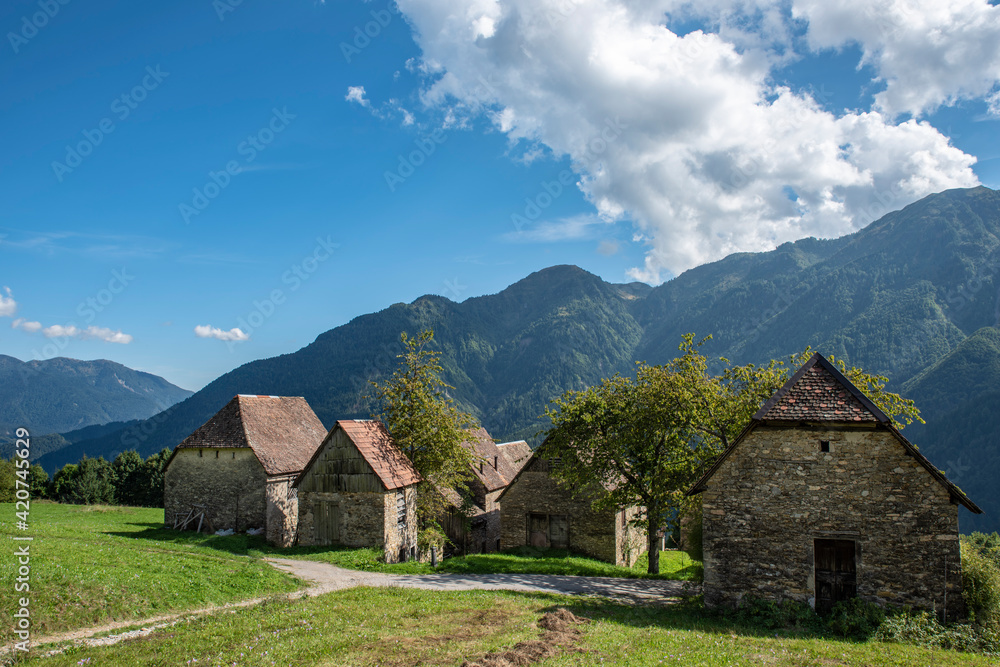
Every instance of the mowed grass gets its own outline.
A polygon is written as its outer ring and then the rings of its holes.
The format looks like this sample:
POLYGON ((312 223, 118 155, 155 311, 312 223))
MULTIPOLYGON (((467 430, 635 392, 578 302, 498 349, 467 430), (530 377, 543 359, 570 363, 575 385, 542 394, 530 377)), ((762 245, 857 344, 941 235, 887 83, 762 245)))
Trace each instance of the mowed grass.
POLYGON ((763 635, 711 615, 695 605, 630 607, 598 599, 492 591, 447 592, 404 589, 353 589, 292 601, 280 601, 180 623, 143 638, 105 647, 87 648, 69 647, 64 654, 26 661, 47 665, 196 665, 454 666, 541 635, 537 622, 542 614, 562 606, 591 621, 578 627, 582 634, 576 645, 537 665, 544 667, 576 665, 791 666, 863 665, 873 667, 921 665, 978 667, 997 663, 983 656, 875 643, 854 643, 809 636, 763 635))
MULTIPOLYGON (((254 557, 237 555, 205 545, 136 539, 135 535, 163 525, 163 509, 63 505, 33 501, 30 508, 29 531, 16 530, 13 504, 0 504, 0 535, 6 544, 0 560, 0 580, 4 599, 13 601, 18 565, 13 554, 17 545, 30 544, 30 607, 34 637, 115 621, 135 619, 296 590, 303 584, 254 557), (33 536, 32 542, 13 543, 9 536, 33 536)), ((11 623, 3 623, 0 638, 6 644, 12 639, 11 623)))

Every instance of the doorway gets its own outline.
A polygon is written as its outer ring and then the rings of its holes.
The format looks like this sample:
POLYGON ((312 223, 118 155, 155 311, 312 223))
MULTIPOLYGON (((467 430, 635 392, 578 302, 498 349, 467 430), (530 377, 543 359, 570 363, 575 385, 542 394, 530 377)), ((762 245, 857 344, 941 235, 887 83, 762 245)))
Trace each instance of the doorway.
POLYGON ((856 542, 851 540, 816 539, 814 544, 815 610, 821 614, 829 613, 833 606, 838 602, 856 597, 857 593, 856 542))

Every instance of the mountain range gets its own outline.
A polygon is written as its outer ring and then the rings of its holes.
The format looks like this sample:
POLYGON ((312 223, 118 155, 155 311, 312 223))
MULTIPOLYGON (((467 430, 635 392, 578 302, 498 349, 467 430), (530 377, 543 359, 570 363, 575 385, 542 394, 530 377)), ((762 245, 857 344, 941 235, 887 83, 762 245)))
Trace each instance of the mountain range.
POLYGON ((33 436, 61 433, 116 421, 126 421, 150 417, 191 396, 193 392, 177 387, 161 377, 129 368, 121 364, 106 360, 83 361, 61 357, 24 362, 10 356, 0 355, 0 437, 11 437, 18 426, 29 426, 33 436))
POLYGON ((327 332, 294 353, 248 363, 224 375, 161 414, 94 437, 79 440, 40 458, 49 472, 84 455, 110 457, 131 447, 146 455, 178 443, 238 393, 305 396, 323 422, 370 415, 369 382, 391 373, 397 362, 400 332, 434 328, 446 379, 459 406, 475 413, 493 436, 501 439, 532 438, 546 425, 542 415, 549 400, 568 389, 579 389, 617 373, 630 374, 636 359, 658 364, 675 357, 682 333, 714 336, 702 349, 710 358, 723 356, 736 363, 763 362, 810 347, 887 377, 889 388, 916 400, 928 424, 909 426, 904 433, 988 512, 983 517, 962 513, 962 531, 1000 528, 1000 499, 994 499, 1000 464, 996 439, 1000 418, 1000 193, 981 187, 939 193, 888 214, 852 235, 830 240, 804 239, 767 252, 735 254, 688 271, 655 288, 640 283, 613 284, 571 265, 537 271, 497 294, 471 298, 459 303, 429 295, 360 317, 327 332))

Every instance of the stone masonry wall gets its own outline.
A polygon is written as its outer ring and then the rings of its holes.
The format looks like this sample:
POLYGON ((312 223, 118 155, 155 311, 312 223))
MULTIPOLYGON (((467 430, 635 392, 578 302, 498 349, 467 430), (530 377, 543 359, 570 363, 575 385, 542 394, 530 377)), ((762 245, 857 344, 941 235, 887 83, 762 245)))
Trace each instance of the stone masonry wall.
POLYGON ((266 539, 272 544, 282 547, 292 546, 295 540, 298 518, 298 502, 296 489, 292 485, 296 476, 289 476, 268 478, 265 491, 266 505, 266 539))
POLYGON ((634 507, 616 513, 616 552, 618 556, 617 564, 629 567, 633 565, 641 554, 646 552, 648 548, 648 542, 646 538, 647 531, 631 523, 640 513, 640 508, 634 507), (624 511, 624 521, 622 516, 624 511))
POLYGON ((948 616, 955 617, 962 611, 958 506, 951 503, 947 491, 911 456, 891 433, 882 429, 820 431, 759 426, 744 439, 711 478, 702 496, 706 605, 737 604, 743 595, 815 603, 814 539, 856 540, 857 594, 864 600, 941 611, 947 594, 948 616), (830 441, 830 453, 820 452, 820 440, 830 441))
POLYGON ((339 545, 353 547, 380 547, 384 549, 387 562, 397 562, 401 546, 416 546, 416 487, 412 486, 404 489, 407 506, 407 526, 401 531, 397 525, 396 491, 348 493, 299 492, 298 507, 297 545, 310 546, 318 544, 314 527, 314 505, 318 502, 331 502, 339 505, 339 545))
POLYGON ((189 449, 185 448, 177 451, 164 475, 164 496, 165 526, 173 527, 175 515, 186 516, 193 505, 205 505, 205 517, 210 521, 212 530, 229 529, 241 532, 251 528, 264 528, 266 524, 266 506, 265 491, 267 475, 250 448, 221 448, 189 449))
POLYGON ((560 488, 547 472, 524 470, 506 492, 500 504, 500 536, 502 549, 527 545, 527 515, 533 512, 569 516, 569 549, 612 563, 622 563, 617 537, 616 518, 620 521, 620 514, 611 511, 595 512, 591 506, 593 495, 588 493, 574 498, 568 489, 560 488))

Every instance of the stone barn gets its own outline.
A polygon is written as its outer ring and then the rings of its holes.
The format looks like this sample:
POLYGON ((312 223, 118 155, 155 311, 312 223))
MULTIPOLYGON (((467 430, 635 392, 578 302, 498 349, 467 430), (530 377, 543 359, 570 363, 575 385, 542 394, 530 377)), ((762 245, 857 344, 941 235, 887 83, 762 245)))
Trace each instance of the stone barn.
POLYGON ((264 529, 268 541, 279 546, 289 546, 294 542, 298 512, 295 492, 292 485, 322 441, 327 431, 303 397, 238 395, 174 449, 164 473, 165 526, 178 528, 186 517, 196 517, 186 527, 214 531, 227 528, 239 532, 251 529, 264 529))
POLYGON ((647 548, 646 531, 628 524, 640 513, 635 507, 617 511, 594 511, 592 502, 607 490, 596 486, 574 494, 574 490, 558 484, 549 472, 561 461, 543 456, 544 443, 541 449, 535 452, 496 500, 500 507, 501 549, 523 546, 547 547, 566 549, 629 568, 647 548))
POLYGON ((983 512, 920 453, 893 425, 889 418, 818 352, 755 413, 750 424, 687 493, 701 494, 703 514, 704 592, 706 605, 737 605, 744 596, 808 603, 823 613, 839 601, 854 597, 882 604, 907 605, 956 618, 963 608, 958 514, 960 505, 975 513, 983 512))
POLYGON ((409 460, 395 445, 381 422, 368 420, 338 420, 295 482, 299 498, 298 545, 340 545, 352 547, 379 547, 384 549, 386 563, 400 562, 417 556, 416 485, 421 479, 409 460))
POLYGON ((524 440, 497 444, 483 427, 470 431, 470 439, 462 444, 476 453, 481 461, 472 469, 473 477, 468 486, 472 504, 470 515, 460 512, 461 498, 457 493, 447 493, 446 497, 452 502, 453 508, 442 521, 442 525, 454 549, 462 553, 488 553, 500 550, 500 511, 497 499, 531 456, 531 449, 524 440))

